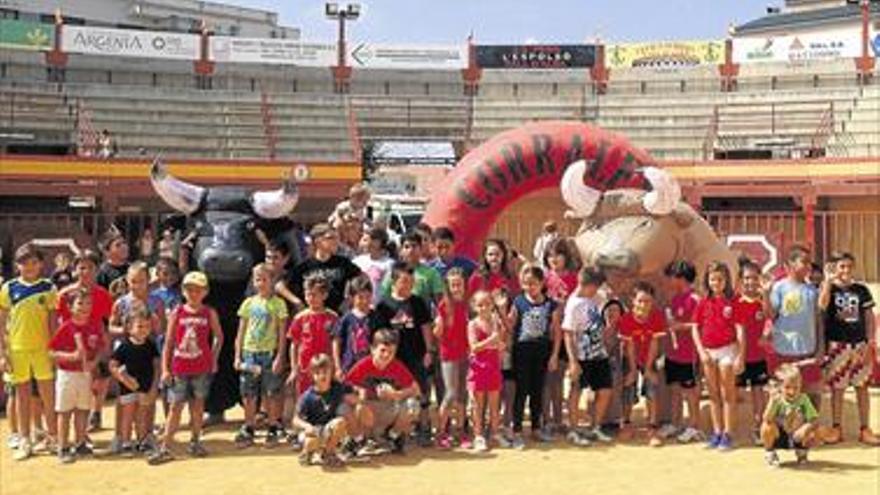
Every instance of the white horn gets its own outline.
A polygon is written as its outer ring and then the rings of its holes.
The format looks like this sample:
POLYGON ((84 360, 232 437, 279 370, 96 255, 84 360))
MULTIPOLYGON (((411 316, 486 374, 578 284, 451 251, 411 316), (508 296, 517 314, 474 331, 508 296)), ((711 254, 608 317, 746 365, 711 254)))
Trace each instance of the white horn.
POLYGON ((641 170, 647 181, 651 184, 652 188, 643 198, 643 205, 648 212, 655 215, 666 215, 672 212, 681 199, 681 189, 677 180, 665 170, 655 167, 646 167, 641 170))
POLYGON ((272 191, 257 191, 252 194, 251 201, 254 210, 257 215, 266 219, 277 219, 287 216, 295 207, 299 198, 299 193, 296 184, 293 180, 286 179, 282 188, 272 191))
POLYGON ((151 167, 150 176, 152 185, 157 194, 172 208, 187 215, 195 213, 200 207, 206 192, 206 188, 188 183, 176 178, 169 174, 165 165, 160 157, 156 157, 153 162, 151 167))
POLYGON ((580 160, 569 165, 562 177, 560 187, 563 199, 568 206, 575 212, 577 216, 583 218, 591 216, 603 194, 598 190, 584 185, 583 179, 586 169, 587 164, 584 160, 580 160))

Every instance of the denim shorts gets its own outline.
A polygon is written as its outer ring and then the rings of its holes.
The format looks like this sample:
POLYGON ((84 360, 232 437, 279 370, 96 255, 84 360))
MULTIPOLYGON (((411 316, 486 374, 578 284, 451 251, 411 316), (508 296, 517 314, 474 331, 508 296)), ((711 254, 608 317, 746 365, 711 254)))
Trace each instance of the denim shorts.
POLYGON ((211 373, 205 373, 205 374, 174 376, 170 387, 167 391, 169 401, 173 403, 185 402, 191 400, 206 400, 209 394, 211 385, 211 373))
POLYGON ((281 390, 283 385, 283 381, 281 377, 272 372, 272 367, 274 359, 274 353, 270 352, 251 352, 243 351, 241 359, 243 365, 258 365, 261 369, 260 374, 256 374, 246 371, 240 371, 240 393, 243 398, 253 398, 260 395, 273 396, 278 394, 281 390))

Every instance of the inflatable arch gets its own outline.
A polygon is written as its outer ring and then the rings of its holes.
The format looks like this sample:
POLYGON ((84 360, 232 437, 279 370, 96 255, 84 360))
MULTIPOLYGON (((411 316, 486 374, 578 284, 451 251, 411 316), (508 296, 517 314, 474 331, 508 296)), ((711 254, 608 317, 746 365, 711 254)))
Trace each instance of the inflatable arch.
POLYGON ((478 258, 482 243, 500 214, 511 204, 531 192, 561 185, 564 199, 581 216, 588 217, 603 191, 624 188, 642 189, 653 193, 653 204, 649 204, 650 192, 646 197, 645 207, 656 213, 667 213, 681 196, 676 181, 671 181, 666 173, 657 168, 654 160, 644 151, 633 146, 623 137, 591 125, 578 122, 545 121, 528 124, 499 134, 467 153, 432 195, 423 221, 432 227, 447 226, 455 233, 457 253, 478 258), (670 183, 675 190, 658 201, 657 194, 670 183), (565 173, 570 166, 575 175, 565 173))

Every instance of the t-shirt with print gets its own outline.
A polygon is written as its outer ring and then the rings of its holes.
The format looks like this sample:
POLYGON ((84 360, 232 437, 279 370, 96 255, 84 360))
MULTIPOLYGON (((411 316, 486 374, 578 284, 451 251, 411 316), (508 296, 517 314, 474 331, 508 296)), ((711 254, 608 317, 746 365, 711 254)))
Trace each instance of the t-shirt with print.
POLYGON ((772 334, 773 349, 778 354, 784 356, 803 356, 815 354, 817 342, 817 324, 816 313, 818 292, 816 288, 811 285, 785 278, 775 283, 772 287, 770 295, 770 303, 777 316, 773 323, 772 334))
POLYGON ((736 341, 736 326, 735 301, 726 297, 708 296, 700 301, 694 311, 693 319, 698 326, 698 330, 703 346, 709 349, 719 349, 736 341))
POLYGON ((825 330, 828 341, 836 342, 853 343, 865 342, 867 338, 865 316, 866 310, 871 310, 875 305, 871 294, 867 287, 859 283, 853 283, 847 286, 832 285, 829 304, 824 312, 825 330))
POLYGON ((754 363, 766 360, 766 353, 760 342, 766 326, 766 317, 764 313, 763 302, 761 299, 751 299, 743 295, 738 295, 736 299, 736 306, 735 311, 738 322, 743 326, 745 333, 745 359, 747 363, 754 363))
POLYGON ((323 392, 319 392, 314 385, 310 386, 299 399, 297 406, 297 416, 309 424, 315 426, 324 426, 337 417, 338 410, 345 400, 345 396, 352 393, 352 388, 337 381, 332 380, 329 389, 323 392))
POLYGON ((20 278, 16 278, 5 283, 0 290, 0 309, 8 312, 6 343, 10 351, 47 351, 49 340, 49 314, 57 307, 57 292, 52 283, 46 279, 38 279, 32 282, 26 282, 20 278))
MULTIPOLYGON (((430 307, 436 299, 443 295, 444 291, 444 283, 438 272, 434 269, 424 264, 418 264, 414 270, 414 282, 412 294, 422 298, 430 307)), ((389 271, 386 275, 382 283, 382 292, 383 296, 387 297, 391 295, 391 274, 389 271)))
POLYGON ((237 313, 240 318, 247 319, 242 345, 242 350, 248 352, 277 352, 278 342, 278 330, 288 316, 286 303, 280 297, 272 295, 268 298, 258 295, 254 295, 244 300, 237 313))
POLYGON ((371 314, 370 318, 371 340, 373 334, 380 329, 389 329, 397 333, 399 341, 396 356, 411 370, 421 369, 423 359, 427 349, 422 330, 423 326, 431 323, 431 312, 422 298, 413 295, 406 299, 400 300, 393 297, 384 297, 371 314))
POLYGON ((819 415, 812 402, 806 394, 802 393, 790 401, 783 396, 771 398, 770 411, 770 415, 781 430, 789 433, 793 432, 802 425, 817 420, 819 415))
POLYGON ((158 287, 150 292, 151 297, 158 297, 163 303, 164 308, 167 313, 174 310, 178 305, 182 303, 182 296, 180 291, 177 287, 172 286, 168 287, 158 287))
MULTIPOLYGON (((78 325, 71 320, 62 324, 49 343, 49 349, 68 353, 76 351, 76 335, 80 335, 86 354, 86 360, 93 361, 104 346, 105 342, 102 328, 100 324, 90 320, 85 325, 78 325)), ((73 361, 59 360, 55 362, 60 370, 79 372, 83 371, 83 365, 81 360, 73 361)))
POLYGON ((467 358, 469 347, 467 337, 468 315, 468 304, 465 300, 459 301, 449 300, 445 298, 440 301, 437 310, 437 317, 443 321, 444 332, 439 341, 440 358, 444 361, 457 361, 467 358))
POLYGON ((472 260, 468 258, 460 256, 453 256, 448 262, 439 257, 437 257, 427 263, 430 267, 435 269, 440 274, 441 278, 445 278, 446 274, 453 268, 459 268, 463 270, 465 274, 465 281, 472 274, 477 267, 477 264, 472 260))
POLYGON ((552 337, 552 316, 559 303, 545 296, 541 302, 531 301, 522 293, 514 299, 513 305, 516 309, 517 316, 513 331, 515 343, 535 342, 540 343, 549 343, 552 337))
POLYGON ((604 340, 604 333, 605 325, 601 310, 604 303, 603 299, 598 295, 590 298, 575 294, 569 297, 565 305, 562 326, 562 331, 572 333, 578 361, 605 359, 609 357, 604 340))
POLYGON ((286 283, 288 287, 299 299, 304 301, 304 279, 314 275, 321 275, 329 281, 330 289, 325 304, 327 308, 339 313, 345 298, 344 296, 347 283, 361 273, 360 269, 347 258, 337 255, 333 255, 325 261, 321 261, 315 258, 309 258, 295 266, 286 276, 286 283))
POLYGON ((368 254, 363 254, 354 258, 353 262, 371 281, 373 294, 372 299, 373 304, 377 304, 382 296, 382 283, 387 274, 390 273, 394 260, 386 256, 379 259, 374 259, 368 254))
MULTIPOLYGON (((95 284, 89 290, 91 297, 92 305, 89 319, 102 325, 109 319, 112 311, 113 302, 112 297, 108 291, 99 285, 95 284)), ((71 319, 71 307, 75 294, 78 292, 79 286, 69 286, 59 292, 57 309, 59 322, 63 323, 71 319)))
POLYGON ((175 330, 171 364, 174 376, 189 376, 210 373, 213 367, 211 316, 211 310, 207 306, 203 306, 194 312, 186 304, 178 306, 174 313, 177 319, 177 325, 175 330))
POLYGON ((135 392, 142 393, 148 393, 153 384, 156 361, 160 356, 154 344, 149 339, 139 344, 130 339, 126 338, 113 352, 112 359, 125 367, 125 372, 136 380, 138 384, 138 390, 132 390, 119 381, 122 395, 135 392))
POLYGON ((322 353, 330 356, 332 351, 330 337, 330 333, 338 318, 335 312, 328 309, 317 311, 306 309, 295 315, 288 329, 288 336, 298 349, 298 359, 297 363, 301 372, 307 372, 313 357, 322 353))
MULTIPOLYGON (((677 294, 672 297, 666 312, 667 320, 670 325, 675 324, 692 323, 695 310, 699 302, 699 298, 691 289, 677 294)), ((667 358, 675 363, 690 364, 697 362, 697 355, 690 325, 686 329, 675 332, 676 346, 670 344, 667 348, 667 358)), ((670 335, 672 331, 670 327, 670 335)))
POLYGON ((340 358, 342 371, 346 372, 359 360, 369 355, 370 351, 370 341, 369 314, 364 314, 356 309, 353 309, 340 318, 337 322, 332 331, 332 337, 339 340, 341 352, 340 358))
POLYGON ((404 364, 399 359, 394 359, 383 369, 379 369, 374 363, 371 357, 365 357, 356 363, 348 373, 346 377, 346 383, 367 390, 369 398, 376 398, 377 386, 385 384, 390 385, 393 389, 398 390, 404 389, 409 387, 413 384, 415 380, 412 374, 404 364))
POLYGON ((633 343, 638 363, 638 365, 644 368, 647 363, 650 343, 653 339, 658 338, 664 334, 666 330, 666 322, 663 314, 659 309, 654 309, 644 321, 637 319, 632 311, 623 314, 619 324, 621 338, 622 337, 629 340, 633 343))

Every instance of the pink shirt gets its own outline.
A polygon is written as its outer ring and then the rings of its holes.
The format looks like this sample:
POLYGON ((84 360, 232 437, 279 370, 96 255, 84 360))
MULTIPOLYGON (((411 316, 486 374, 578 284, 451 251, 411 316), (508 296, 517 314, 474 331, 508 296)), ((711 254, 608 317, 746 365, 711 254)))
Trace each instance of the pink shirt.
MULTIPOLYGON (((692 323, 694 312, 699 302, 699 297, 690 290, 672 296, 669 307, 667 310, 667 319, 670 325, 684 323, 692 323)), ((697 357, 696 348, 693 341, 691 329, 689 326, 686 330, 680 330, 675 332, 677 347, 671 345, 671 339, 667 354, 668 358, 677 363, 687 364, 697 362, 697 357)))
POLYGON ((174 337, 174 345, 172 353, 172 373, 177 376, 205 374, 211 372, 213 367, 213 356, 211 346, 212 332, 210 322, 210 309, 205 305, 196 312, 190 311, 187 306, 182 304, 175 310, 177 321, 174 337))
POLYGON ((573 271, 566 271, 559 273, 551 270, 547 272, 545 282, 548 297, 559 302, 565 301, 578 287, 577 273, 573 271))

